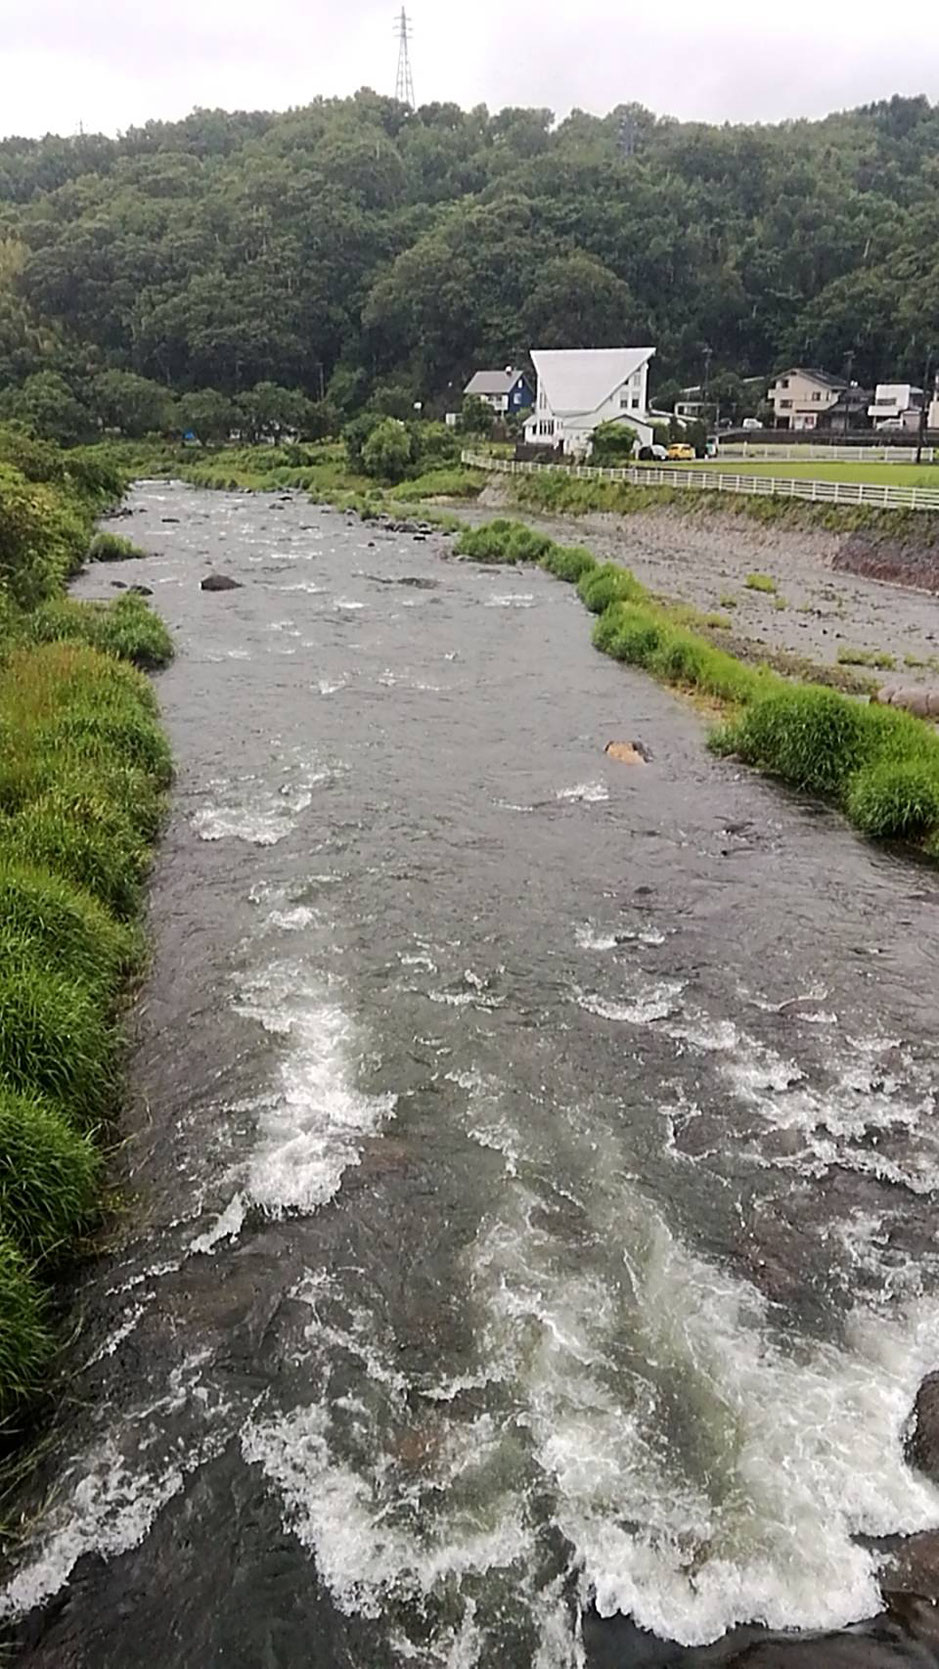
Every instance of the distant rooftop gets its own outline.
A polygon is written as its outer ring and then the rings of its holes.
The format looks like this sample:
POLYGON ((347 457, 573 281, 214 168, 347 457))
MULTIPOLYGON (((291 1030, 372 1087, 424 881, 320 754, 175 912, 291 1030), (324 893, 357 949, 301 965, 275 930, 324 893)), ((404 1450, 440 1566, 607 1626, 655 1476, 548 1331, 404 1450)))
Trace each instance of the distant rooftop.
POLYGON ((464 389, 464 394, 482 397, 507 396, 518 378, 523 373, 513 367, 497 370, 481 370, 476 372, 464 389))

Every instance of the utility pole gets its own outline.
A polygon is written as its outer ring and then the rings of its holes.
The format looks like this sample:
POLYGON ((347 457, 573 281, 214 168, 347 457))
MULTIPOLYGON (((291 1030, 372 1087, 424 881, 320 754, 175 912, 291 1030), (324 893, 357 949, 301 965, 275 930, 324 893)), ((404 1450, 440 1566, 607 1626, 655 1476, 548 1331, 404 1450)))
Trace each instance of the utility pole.
POLYGON ((918 430, 918 438, 916 454, 916 464, 921 462, 927 428, 929 379, 932 374, 932 347, 927 347, 923 378, 922 395, 922 402, 918 430))
POLYGON ((702 392, 702 404, 704 425, 706 432, 708 427, 708 403, 710 368, 713 355, 713 350, 708 344, 703 347, 704 365, 704 378, 702 392))
POLYGON ((846 379, 844 425, 844 438, 847 443, 849 423, 851 381, 854 359, 854 350, 848 350, 845 359, 845 375, 846 379))
POLYGON ((412 25, 403 5, 395 26, 399 50, 395 98, 410 110, 415 109, 414 87, 410 59, 409 43, 412 35, 412 25))

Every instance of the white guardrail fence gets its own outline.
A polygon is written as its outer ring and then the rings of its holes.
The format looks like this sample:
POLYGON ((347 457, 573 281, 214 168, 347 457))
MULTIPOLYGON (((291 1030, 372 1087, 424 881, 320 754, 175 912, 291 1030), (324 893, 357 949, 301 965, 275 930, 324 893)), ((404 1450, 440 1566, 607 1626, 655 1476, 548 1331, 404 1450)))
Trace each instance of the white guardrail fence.
POLYGON ((717 468, 672 467, 645 465, 616 468, 523 462, 463 450, 462 463, 489 472, 512 474, 558 474, 572 478, 749 495, 768 496, 847 505, 868 505, 876 508, 939 511, 939 488, 930 488, 736 474, 717 468))
MULTIPOLYGON (((757 461, 786 461, 869 462, 905 464, 917 462, 917 447, 864 445, 854 446, 821 445, 809 443, 801 445, 786 445, 770 443, 752 443, 739 441, 719 442, 719 456, 757 461)), ((928 464, 936 461, 938 449, 931 447, 922 447, 920 461, 928 464)))

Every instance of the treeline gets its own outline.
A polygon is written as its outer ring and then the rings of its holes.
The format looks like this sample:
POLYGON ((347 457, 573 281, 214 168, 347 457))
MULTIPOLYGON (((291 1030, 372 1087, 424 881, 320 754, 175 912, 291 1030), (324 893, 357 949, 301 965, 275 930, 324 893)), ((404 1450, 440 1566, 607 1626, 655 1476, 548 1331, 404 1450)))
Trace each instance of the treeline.
POLYGON ((439 415, 475 366, 522 360, 528 348, 651 341, 658 349, 652 392, 658 401, 701 376, 707 346, 715 374, 768 375, 785 361, 817 363, 839 372, 852 354, 854 375, 863 382, 922 373, 927 345, 939 343, 939 108, 924 98, 896 99, 818 121, 754 127, 678 123, 626 105, 599 119, 577 111, 558 124, 546 109, 469 110, 433 103, 412 114, 394 101, 367 91, 282 114, 199 112, 177 124, 150 124, 114 140, 93 136, 0 142, 0 385, 9 409, 19 389, 36 410, 68 409, 73 430, 133 424, 115 373, 144 378, 157 416, 159 391, 211 391, 230 401, 273 385, 319 407, 321 428, 371 402, 401 417, 420 399, 439 415))

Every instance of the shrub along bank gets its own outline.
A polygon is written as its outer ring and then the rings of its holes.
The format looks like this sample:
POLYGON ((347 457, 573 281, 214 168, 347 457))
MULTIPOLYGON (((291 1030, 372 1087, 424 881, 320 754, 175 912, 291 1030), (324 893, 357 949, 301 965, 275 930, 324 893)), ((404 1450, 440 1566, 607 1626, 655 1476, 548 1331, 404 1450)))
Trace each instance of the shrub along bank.
POLYGON ((97 515, 124 489, 121 476, 106 459, 58 450, 0 430, 0 1430, 10 1435, 29 1397, 41 1387, 53 1354, 49 1291, 54 1276, 95 1222, 100 1200, 101 1151, 119 1096, 120 996, 139 961, 142 943, 134 923, 172 769, 152 689, 138 668, 164 665, 173 651, 165 629, 137 595, 108 606, 76 603, 60 594, 89 551, 97 515))
POLYGON ((788 681, 766 666, 752 666, 718 648, 686 624, 681 611, 654 598, 629 571, 611 563, 601 564, 585 548, 560 546, 542 534, 510 520, 499 519, 463 533, 456 547, 460 554, 486 562, 536 562, 558 578, 577 585, 582 601, 598 617, 592 638, 595 646, 615 659, 641 667, 667 684, 701 694, 725 709, 725 722, 710 738, 713 750, 733 755, 796 788, 834 799, 857 829, 868 838, 911 842, 939 862, 939 736, 928 724, 894 709, 868 704, 823 686, 788 681))

